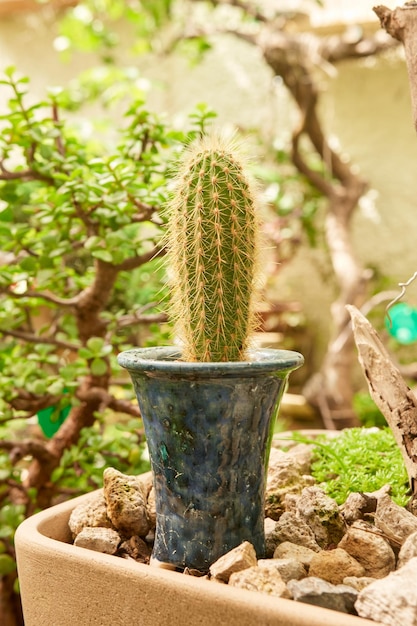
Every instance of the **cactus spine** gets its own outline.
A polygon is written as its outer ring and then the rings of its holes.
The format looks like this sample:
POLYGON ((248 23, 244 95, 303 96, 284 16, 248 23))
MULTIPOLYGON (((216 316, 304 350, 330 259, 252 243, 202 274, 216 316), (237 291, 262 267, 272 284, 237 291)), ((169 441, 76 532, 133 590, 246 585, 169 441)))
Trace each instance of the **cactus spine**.
POLYGON ((202 138, 190 147, 182 162, 177 176, 175 193, 169 207, 168 240, 168 256, 172 279, 171 303, 178 335, 183 343, 183 360, 209 362, 245 360, 251 332, 255 326, 254 297, 257 275, 258 235, 258 222, 255 204, 255 195, 233 144, 216 136, 202 138))

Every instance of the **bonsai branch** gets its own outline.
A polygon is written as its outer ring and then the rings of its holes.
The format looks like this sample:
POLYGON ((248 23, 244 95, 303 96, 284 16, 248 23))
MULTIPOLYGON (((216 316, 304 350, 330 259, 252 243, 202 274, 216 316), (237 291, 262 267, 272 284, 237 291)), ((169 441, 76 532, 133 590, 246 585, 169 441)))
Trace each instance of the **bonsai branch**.
MULTIPOLYGON (((133 195, 129 193, 118 176, 116 169, 112 167, 108 162, 107 167, 118 187, 122 192, 126 193, 128 199, 140 212, 134 216, 133 215, 132 221, 137 222, 142 222, 150 219, 154 213, 158 212, 161 208, 142 202, 133 195)), ((145 132, 142 142, 141 154, 139 157, 139 161, 142 154, 145 150, 148 140, 147 132, 145 132)))
POLYGON ((165 313, 146 314, 143 312, 148 309, 152 308, 158 303, 152 302, 142 308, 136 312, 130 315, 125 315, 121 317, 117 320, 117 327, 118 329, 130 327, 142 324, 147 324, 162 323, 167 322, 168 318, 165 313))
MULTIPOLYGON (((58 106, 56 102, 53 102, 52 107, 52 118, 55 123, 55 124, 58 129, 60 124, 59 115, 59 110, 58 106)), ((58 134, 55 140, 55 144, 58 152, 61 156, 65 156, 65 150, 61 135, 58 134)))
POLYGON ((78 301, 78 297, 70 298, 61 298, 51 293, 33 291, 31 290, 27 290, 22 293, 16 292, 12 288, 8 288, 0 291, 15 299, 28 298, 38 298, 52 303, 57 305, 61 307, 70 307, 76 305, 78 301))
POLYGON ((121 263, 113 267, 118 271, 130 271, 139 267, 152 260, 165 254, 165 248, 159 245, 144 253, 143 254, 134 256, 127 259, 121 263))
POLYGON ((68 349, 75 352, 79 350, 79 345, 68 342, 61 340, 59 340, 54 337, 46 337, 40 335, 36 335, 22 331, 16 330, 8 330, 0 329, 0 335, 14 337, 22 340, 29 343, 40 344, 44 344, 53 345, 61 348, 68 349))
MULTIPOLYGON (((59 466, 64 451, 69 448, 78 441, 82 428, 92 426, 95 420, 96 413, 99 409, 100 405, 100 400, 94 399, 82 402, 78 405, 72 408, 68 416, 54 436, 44 444, 46 452, 45 457, 41 459, 34 456, 29 468, 23 484, 27 488, 34 487, 38 489, 37 496, 37 505, 42 507, 49 506, 51 495, 55 487, 50 482, 50 477, 54 469, 59 466)), ((89 384, 88 380, 81 382, 81 389, 89 384)))
POLYGON ((53 178, 35 170, 29 168, 25 170, 21 170, 13 172, 7 169, 4 164, 4 158, 0 162, 0 180, 8 181, 17 180, 40 180, 52 185, 54 182, 53 178))
POLYGON ((0 440, 0 449, 8 451, 12 463, 14 464, 26 456, 30 456, 41 462, 45 462, 50 460, 50 455, 46 448, 45 444, 43 442, 32 439, 33 440, 14 441, 4 440, 0 440))
POLYGON ((253 18, 257 21, 266 23, 267 19, 266 15, 253 5, 252 6, 249 2, 245 2, 241 0, 224 0, 226 1, 218 0, 212 0, 212 4, 218 5, 227 4, 234 7, 241 9, 245 14, 253 18))
POLYGON ((95 269, 95 275, 91 284, 78 294, 75 310, 80 340, 84 343, 92 336, 105 336, 107 323, 101 318, 101 313, 105 308, 110 299, 119 270, 119 268, 109 263, 103 261, 99 259, 95 259, 94 265, 95 269))
POLYGON ((39 411, 59 403, 61 397, 48 394, 46 395, 38 396, 23 389, 18 389, 15 397, 8 401, 9 405, 16 411, 23 411, 27 413, 26 417, 29 417, 35 414, 39 411))
POLYGON ((82 401, 89 401, 100 402, 99 411, 103 411, 107 408, 111 409, 114 411, 122 413, 136 417, 140 417, 140 411, 136 406, 127 401, 115 397, 103 388, 99 387, 91 387, 79 391, 77 394, 77 398, 82 401))
POLYGON ((306 133, 308 128, 307 113, 305 113, 301 118, 299 126, 294 132, 292 138, 292 160, 295 166, 301 174, 303 174, 315 188, 319 190, 324 196, 330 196, 332 192, 332 186, 328 180, 321 174, 317 171, 312 169, 309 167, 300 150, 300 141, 304 133, 306 133))

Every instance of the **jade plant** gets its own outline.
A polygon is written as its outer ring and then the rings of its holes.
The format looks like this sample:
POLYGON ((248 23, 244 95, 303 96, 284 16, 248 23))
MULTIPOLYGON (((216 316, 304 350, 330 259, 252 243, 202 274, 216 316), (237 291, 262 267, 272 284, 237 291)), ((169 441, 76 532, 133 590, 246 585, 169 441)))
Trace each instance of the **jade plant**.
POLYGON ((70 89, 51 89, 45 98, 34 102, 28 90, 29 80, 11 66, 0 79, 0 88, 6 108, 0 119, 0 573, 0 607, 18 606, 13 538, 16 526, 26 517, 58 500, 100 487, 103 468, 109 465, 137 474, 147 466, 142 457, 144 439, 139 410, 123 395, 115 354, 130 345, 164 341, 164 316, 154 302, 161 297, 162 280, 158 256, 163 254, 161 241, 163 221, 159 211, 167 196, 167 179, 173 154, 182 149, 184 143, 202 132, 213 113, 201 105, 193 112, 187 133, 170 127, 147 107, 137 89, 119 75, 113 72, 100 86, 102 100, 97 102, 97 132, 85 135, 78 107, 83 94, 94 94, 97 84, 91 72, 70 89), (121 91, 117 124, 100 105, 107 102, 108 88, 121 91), (119 431, 110 421, 121 423, 119 431))
POLYGON ((171 274, 171 300, 177 335, 183 343, 183 360, 209 362, 246 360, 250 335, 256 325, 255 302, 255 290, 258 272, 259 229, 256 207, 256 192, 244 169, 244 163, 232 142, 226 140, 217 135, 204 137, 192 145, 183 159, 177 175, 175 193, 169 207, 169 215, 167 240, 169 267, 171 274))

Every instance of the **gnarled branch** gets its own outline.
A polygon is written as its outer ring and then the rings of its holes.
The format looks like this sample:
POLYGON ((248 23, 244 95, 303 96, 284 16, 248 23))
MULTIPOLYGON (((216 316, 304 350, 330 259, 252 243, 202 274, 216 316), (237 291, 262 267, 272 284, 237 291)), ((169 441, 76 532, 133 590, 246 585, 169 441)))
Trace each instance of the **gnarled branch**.
POLYGON ((404 46, 406 60, 409 79, 413 113, 414 125, 417 131, 417 2, 406 2, 404 6, 391 10, 382 5, 376 6, 374 10, 380 20, 382 27, 395 39, 402 42, 404 46))
POLYGON ((72 351, 78 351, 79 345, 68 342, 51 337, 33 334, 22 331, 8 329, 10 330, 0 329, 0 335, 14 337, 22 340, 29 343, 38 344, 42 344, 53 345, 64 349, 68 349, 72 351))

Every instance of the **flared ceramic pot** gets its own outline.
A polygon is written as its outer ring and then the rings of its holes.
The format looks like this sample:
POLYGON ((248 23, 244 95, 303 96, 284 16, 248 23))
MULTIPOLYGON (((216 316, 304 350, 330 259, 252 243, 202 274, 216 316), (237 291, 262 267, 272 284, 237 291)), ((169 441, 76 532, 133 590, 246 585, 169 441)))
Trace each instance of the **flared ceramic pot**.
POLYGON ((194 363, 181 362, 179 350, 169 347, 128 350, 118 355, 119 364, 128 370, 132 378, 143 420, 154 478, 157 520, 153 559, 182 569, 188 567, 205 573, 215 560, 244 541, 250 541, 255 547, 258 557, 264 556, 264 501, 266 470, 276 414, 290 372, 302 365, 303 357, 297 352, 266 349, 252 352, 250 362, 194 363))

